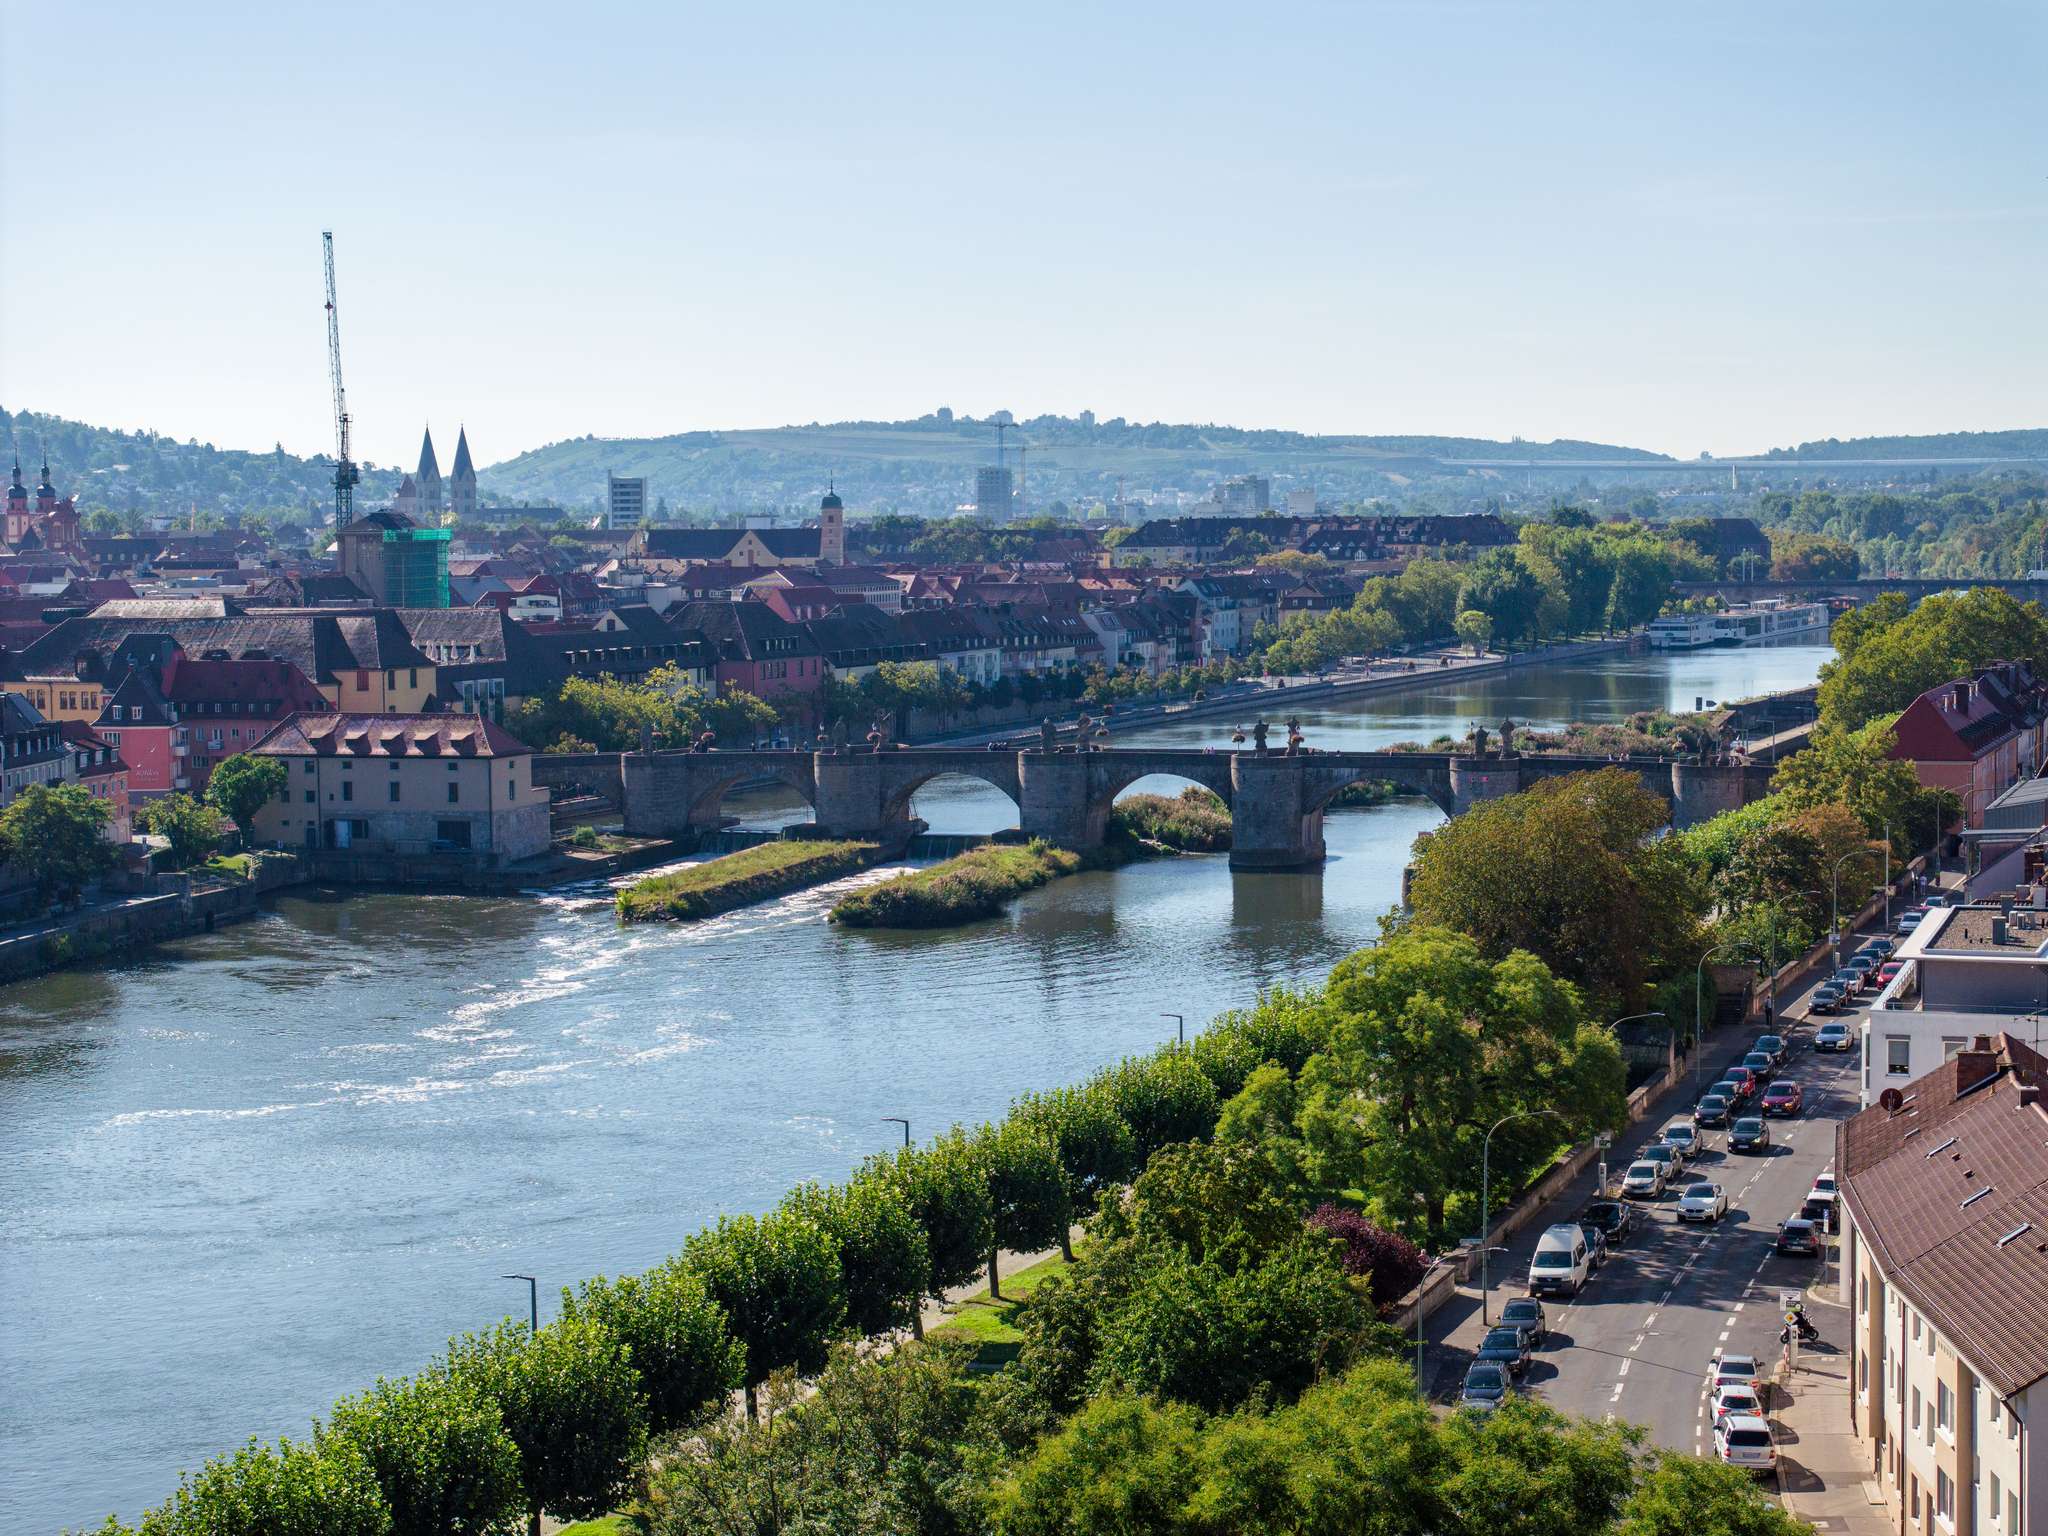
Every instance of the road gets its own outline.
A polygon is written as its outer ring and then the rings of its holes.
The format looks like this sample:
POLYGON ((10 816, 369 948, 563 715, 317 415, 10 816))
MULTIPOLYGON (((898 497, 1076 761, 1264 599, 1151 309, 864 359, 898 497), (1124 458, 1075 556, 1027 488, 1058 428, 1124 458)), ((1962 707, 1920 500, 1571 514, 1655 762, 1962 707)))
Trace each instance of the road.
MULTIPOLYGON (((1781 1355, 1779 1291, 1813 1287, 1833 1264, 1775 1254, 1777 1224, 1796 1213, 1813 1180, 1832 1162, 1836 1122, 1857 1109, 1858 1056, 1814 1053, 1811 1022, 1791 1027, 1792 1050, 1780 1075, 1801 1083, 1806 1099, 1800 1117, 1770 1121, 1773 1143, 1767 1155, 1729 1154, 1724 1130, 1711 1131, 1690 1175, 1723 1186, 1729 1213, 1714 1226, 1679 1226, 1674 1213, 1677 1187, 1662 1200, 1633 1202, 1637 1221, 1626 1243, 1570 1304, 1546 1303, 1550 1336, 1529 1367, 1525 1390, 1566 1412, 1643 1424, 1656 1444, 1705 1455, 1712 1451, 1704 1378, 1717 1350, 1754 1354, 1767 1370, 1781 1355)), ((1476 1285, 1465 1288, 1432 1319, 1423 1379, 1432 1398, 1451 1398, 1483 1330, 1476 1285)), ((1492 1257, 1492 1307, 1521 1294, 1531 1253, 1544 1225, 1575 1218, 1594 1195, 1595 1174, 1587 1173, 1492 1257)), ((1687 1074, 1607 1154, 1616 1181, 1634 1154, 1695 1101, 1694 1074, 1687 1074)), ((1846 1313, 1826 1297, 1810 1293, 1806 1309, 1822 1336, 1808 1351, 1838 1354, 1846 1341, 1846 1313)), ((1707 1084, 1748 1050, 1754 1033, 1723 1032, 1704 1052, 1701 1075, 1707 1084)), ((1780 1019, 1803 1020, 1805 998, 1784 997, 1780 1019)))

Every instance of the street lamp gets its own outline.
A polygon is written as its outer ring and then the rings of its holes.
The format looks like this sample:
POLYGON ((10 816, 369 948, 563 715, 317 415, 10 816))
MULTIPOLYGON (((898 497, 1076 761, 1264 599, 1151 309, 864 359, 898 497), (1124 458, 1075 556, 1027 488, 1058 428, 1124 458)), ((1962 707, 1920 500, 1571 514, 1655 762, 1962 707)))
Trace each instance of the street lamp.
POLYGON ((1161 1017, 1174 1019, 1177 1026, 1177 1037, 1179 1048, 1185 1049, 1185 1040, 1184 1017, 1178 1013, 1161 1013, 1161 1017))
POLYGON ((1839 872, 1842 864, 1850 859, 1867 853, 1867 849, 1851 849, 1834 861, 1831 871, 1831 912, 1830 935, 1837 948, 1837 957, 1839 960, 1840 933, 1839 914, 1839 872))
POLYGON ((1482 1155, 1482 1219, 1479 1240, 1482 1268, 1482 1322, 1490 1327, 1490 1254, 1492 1250, 1489 1240, 1490 1216, 1490 1144, 1492 1136, 1500 1127, 1514 1120, 1547 1116, 1564 1119, 1564 1115, 1553 1107, 1512 1113, 1497 1120, 1484 1137, 1482 1155))
POLYGON ((1708 959, 1725 950, 1749 955, 1753 959, 1760 959, 1754 950, 1740 944, 1731 942, 1715 946, 1703 954, 1696 968, 1695 1009, 1695 1030, 1693 1046, 1695 1061, 1695 1083, 1696 1095, 1702 1081, 1701 1070, 1704 1055, 1703 1044, 1702 994, 1704 965, 1708 959))
MULTIPOLYGON (((1425 1317, 1421 1287, 1422 1282, 1418 1282, 1416 1298, 1416 1379, 1418 1392, 1423 1392, 1424 1355, 1425 1339, 1424 1331, 1425 1317)), ((1423 1207, 1426 1225, 1428 1202, 1426 1194, 1416 1190, 1413 1194, 1419 1205, 1423 1207)), ((1429 1271, 1425 1270, 1425 1280, 1429 1271)))
POLYGON ((1884 917, 1884 927, 1887 934, 1892 931, 1890 857, 1894 833, 1892 825, 1888 821, 1884 825, 1885 836, 1883 850, 1884 864, 1883 885, 1884 917))
POLYGON ((1624 1024, 1651 1019, 1664 1019, 1667 1023, 1667 1039, 1676 1038, 1668 1028, 1669 1024, 1668 1017, 1664 1011, 1656 1010, 1628 1016, 1613 1021, 1610 1025, 1610 1029, 1617 1030, 1624 1024))
POLYGON ((884 1123, 897 1123, 903 1127, 904 1146, 907 1150, 911 1145, 910 1135, 910 1122, 906 1117, 882 1117, 884 1123))
POLYGON ((529 1288, 530 1314, 530 1326, 533 1333, 537 1336, 538 1329, 537 1306, 537 1278, 530 1275, 518 1274, 501 1275, 501 1278, 527 1281, 529 1288))

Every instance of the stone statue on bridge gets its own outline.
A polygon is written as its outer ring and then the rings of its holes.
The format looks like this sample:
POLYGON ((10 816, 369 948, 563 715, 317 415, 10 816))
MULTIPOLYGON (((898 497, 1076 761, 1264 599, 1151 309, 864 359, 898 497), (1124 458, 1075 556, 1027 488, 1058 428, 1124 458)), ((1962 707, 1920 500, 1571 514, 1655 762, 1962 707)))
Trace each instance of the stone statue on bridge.
POLYGON ((842 717, 835 722, 832 731, 832 750, 835 755, 843 756, 847 754, 849 742, 849 731, 847 721, 842 717))
POLYGON ((1269 755, 1268 738, 1269 728, 1267 723, 1262 717, 1255 721, 1253 729, 1254 754, 1261 757, 1269 755))
POLYGON ((1291 715, 1286 723, 1288 732, 1286 752, 1287 756, 1298 756, 1302 752, 1304 739, 1299 718, 1291 715))
POLYGON ((1476 758, 1484 758, 1488 755, 1489 735, 1484 725, 1475 724, 1470 733, 1471 753, 1476 758))
POLYGON ((1049 756, 1057 750, 1057 731, 1051 717, 1043 717, 1040 726, 1040 751, 1049 756))
POLYGON ((1515 724, 1511 717, 1503 717, 1498 726, 1498 740, 1499 756, 1504 759, 1518 756, 1513 745, 1515 724))

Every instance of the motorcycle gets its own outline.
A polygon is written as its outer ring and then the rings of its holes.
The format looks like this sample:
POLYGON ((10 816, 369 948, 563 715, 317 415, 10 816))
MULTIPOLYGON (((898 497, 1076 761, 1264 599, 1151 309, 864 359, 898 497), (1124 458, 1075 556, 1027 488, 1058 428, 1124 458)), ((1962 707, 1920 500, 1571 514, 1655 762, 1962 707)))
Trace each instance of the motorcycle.
POLYGON ((1789 1343, 1795 1327, 1802 1343, 1816 1341, 1819 1336, 1817 1328, 1801 1313, 1794 1323, 1787 1324, 1780 1332, 1779 1343, 1789 1343))

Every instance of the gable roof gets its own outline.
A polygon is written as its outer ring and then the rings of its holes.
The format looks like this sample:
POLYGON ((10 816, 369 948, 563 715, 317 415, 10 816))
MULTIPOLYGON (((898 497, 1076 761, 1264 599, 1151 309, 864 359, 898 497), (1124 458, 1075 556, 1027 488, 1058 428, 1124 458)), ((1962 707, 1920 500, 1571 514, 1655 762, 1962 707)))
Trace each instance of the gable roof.
POLYGON ((297 714, 280 723, 249 749, 252 754, 295 757, 484 758, 531 755, 531 748, 500 726, 479 715, 457 714, 308 713, 297 714))

